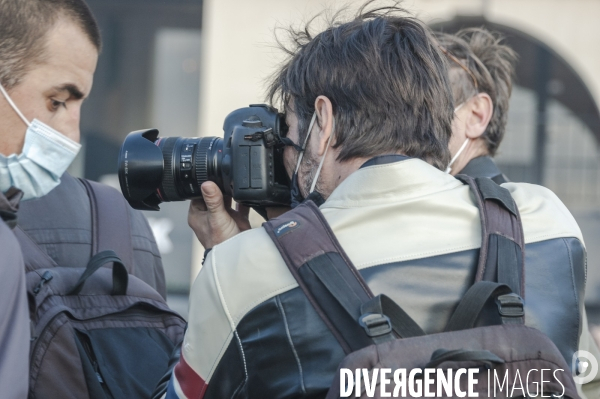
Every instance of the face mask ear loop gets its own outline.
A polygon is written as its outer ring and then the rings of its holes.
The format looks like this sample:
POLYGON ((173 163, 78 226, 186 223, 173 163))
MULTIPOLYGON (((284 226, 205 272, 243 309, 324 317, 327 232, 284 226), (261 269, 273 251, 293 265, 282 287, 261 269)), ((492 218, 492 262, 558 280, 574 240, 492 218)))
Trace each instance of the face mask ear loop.
POLYGON ((467 100, 463 102, 456 107, 453 112, 455 113, 463 107, 467 101, 470 101, 468 100, 467 100))
POLYGON ((307 135, 303 144, 297 163, 295 171, 295 173, 297 173, 301 164, 302 159, 304 154, 307 143, 313 127, 316 120, 316 112, 314 112, 308 129, 307 135))
POLYGON ((309 194, 313 192, 315 189, 318 179, 321 170, 328 150, 330 146, 330 143, 334 134, 335 130, 335 120, 334 118, 332 125, 332 131, 328 140, 327 145, 314 178, 310 189, 309 194))
POLYGON ((465 141, 463 144, 455 155, 451 160, 446 170, 445 171, 446 174, 449 174, 451 171, 451 165, 456 161, 459 156, 463 151, 466 147, 468 143, 471 140, 468 138, 467 137, 465 141))
POLYGON ((0 83, 0 90, 9 104, 22 120, 28 127, 31 125, 30 123, 24 116, 16 106, 4 88, 0 83))

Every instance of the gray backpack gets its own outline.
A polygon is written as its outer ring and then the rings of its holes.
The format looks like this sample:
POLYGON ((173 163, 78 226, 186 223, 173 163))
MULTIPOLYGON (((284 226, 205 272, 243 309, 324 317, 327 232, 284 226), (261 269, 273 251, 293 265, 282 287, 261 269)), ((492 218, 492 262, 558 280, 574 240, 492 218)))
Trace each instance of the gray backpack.
POLYGON ((92 212, 92 257, 86 267, 69 268, 58 265, 22 230, 17 227, 15 232, 27 261, 27 285, 31 324, 30 378, 29 398, 78 398, 149 398, 154 388, 167 369, 172 350, 183 340, 185 322, 183 318, 169 309, 161 295, 143 281, 129 274, 126 265, 132 266, 132 251, 127 204, 119 198, 111 188, 92 182, 82 180, 88 191, 92 212))
POLYGON ((460 301, 443 332, 427 335, 401 307, 383 294, 375 297, 362 277, 344 252, 317 206, 310 200, 263 225, 272 239, 302 290, 346 353, 326 398, 350 397, 382 397, 382 390, 394 397, 464 397, 469 391, 479 396, 500 398, 537 396, 543 382, 544 396, 578 398, 570 368, 554 343, 540 331, 524 326, 524 238, 518 210, 509 192, 488 179, 459 176, 460 180, 469 185, 480 210, 482 225, 482 241, 475 281, 460 301), (469 380, 468 369, 473 369, 473 379, 469 380), (381 379, 380 372, 386 372, 386 378, 381 379))

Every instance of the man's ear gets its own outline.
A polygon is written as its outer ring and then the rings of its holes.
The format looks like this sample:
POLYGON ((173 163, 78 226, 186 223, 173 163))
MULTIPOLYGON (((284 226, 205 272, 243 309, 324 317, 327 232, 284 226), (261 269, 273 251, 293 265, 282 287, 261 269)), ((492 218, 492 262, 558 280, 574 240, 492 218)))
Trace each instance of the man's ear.
POLYGON ((465 133, 468 138, 473 139, 479 138, 485 131, 491 119, 493 112, 493 103, 491 97, 486 93, 479 93, 470 100, 470 111, 467 117, 467 121, 465 133))
POLYGON ((327 147, 327 144, 331 135, 334 134, 333 129, 333 122, 334 118, 333 111, 333 107, 331 101, 326 96, 320 95, 315 99, 315 110, 317 117, 317 122, 313 128, 313 133, 314 137, 309 141, 312 145, 312 149, 313 153, 320 157, 323 155, 327 147))

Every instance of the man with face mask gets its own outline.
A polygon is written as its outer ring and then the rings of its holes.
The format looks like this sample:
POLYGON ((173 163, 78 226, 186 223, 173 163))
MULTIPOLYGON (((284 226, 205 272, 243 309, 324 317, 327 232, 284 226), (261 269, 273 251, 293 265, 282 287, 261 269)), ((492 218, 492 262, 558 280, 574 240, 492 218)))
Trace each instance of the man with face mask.
MULTIPOLYGON (((292 33, 290 56, 271 81, 270 101, 285 106, 289 143, 284 152, 285 169, 292 180, 292 201, 314 201, 340 244, 375 296, 385 292, 427 333, 441 333, 465 291, 473 284, 481 239, 481 223, 478 209, 468 187, 444 172, 451 158, 448 146, 455 112, 443 53, 429 31, 420 22, 394 7, 374 11, 363 8, 351 21, 330 21, 325 30, 313 36, 310 28, 292 33)), ((271 237, 298 228, 299 238, 312 232, 295 221, 269 233, 263 228, 249 230, 244 209, 232 210, 214 183, 202 184, 204 200, 192 202, 188 222, 205 248, 211 248, 190 294, 189 322, 180 357, 169 382, 166 398, 283 397, 323 397, 332 382, 339 362, 344 358, 344 350, 293 276, 271 237)), ((585 267, 585 252, 580 230, 562 203, 546 188, 512 183, 509 188, 523 221, 527 257, 525 262, 526 324, 540 329, 554 341, 568 361, 579 348, 590 349, 582 314, 585 267)))
MULTIPOLYGON (((0 191, 5 192, 14 186, 23 192, 23 199, 19 206, 17 228, 21 237, 26 237, 36 244, 58 265, 66 267, 85 267, 92 254, 92 223, 90 199, 82 182, 68 174, 66 170, 80 150, 79 122, 82 103, 90 93, 101 44, 100 34, 93 16, 83 0, 0 0, 0 191)), ((133 260, 129 266, 132 273, 143 280, 165 296, 164 272, 157 247, 147 222, 141 213, 128 207, 128 223, 132 234, 133 260)), ((114 203, 125 201, 118 192, 114 191, 114 203)))
POLYGON ((445 172, 453 175, 464 174, 474 177, 487 177, 499 184, 509 181, 498 168, 492 158, 496 153, 504 136, 512 87, 512 80, 517 55, 511 48, 502 43, 500 39, 487 30, 480 28, 468 28, 460 31, 455 35, 438 32, 436 37, 448 61, 450 81, 456 106, 453 124, 453 133, 450 143, 452 158, 445 172))

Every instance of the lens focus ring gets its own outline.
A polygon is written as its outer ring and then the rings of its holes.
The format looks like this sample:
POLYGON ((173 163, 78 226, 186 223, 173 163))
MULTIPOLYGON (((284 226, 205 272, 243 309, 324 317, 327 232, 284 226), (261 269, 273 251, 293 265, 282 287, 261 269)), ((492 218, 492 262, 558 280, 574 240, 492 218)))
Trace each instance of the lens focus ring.
POLYGON ((162 149, 164 164, 162 183, 163 192, 166 197, 166 200, 173 201, 182 200, 182 199, 177 191, 175 184, 175 174, 176 172, 173 164, 174 152, 174 147, 179 137, 167 137, 165 143, 162 149))
POLYGON ((209 160, 208 162, 209 155, 208 153, 212 145, 216 138, 202 138, 199 143, 196 150, 195 159, 195 167, 196 179, 199 186, 203 183, 208 180, 209 176, 209 160))

